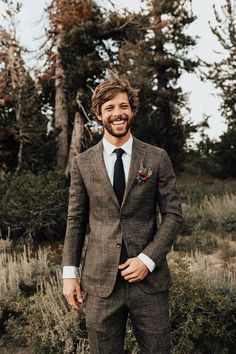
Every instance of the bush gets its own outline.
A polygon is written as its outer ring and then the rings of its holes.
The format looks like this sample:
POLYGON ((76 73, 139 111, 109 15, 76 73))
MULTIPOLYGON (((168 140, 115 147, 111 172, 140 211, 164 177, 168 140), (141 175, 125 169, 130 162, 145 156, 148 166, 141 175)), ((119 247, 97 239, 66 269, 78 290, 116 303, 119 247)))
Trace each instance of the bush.
MULTIPOLYGON (((201 254, 194 258, 192 256, 188 262, 182 258, 172 256, 170 260, 174 282, 171 292, 172 347, 172 354, 213 354, 234 353, 236 349, 236 330, 235 326, 236 306, 236 300, 234 296, 235 288, 231 287, 235 279, 235 273, 231 273, 231 282, 225 273, 219 276, 218 282, 213 282, 217 273, 211 270, 210 263, 204 272, 204 260, 201 254)), ((83 312, 71 311, 62 294, 61 273, 58 273, 56 277, 50 277, 49 281, 44 281, 39 291, 26 302, 23 300, 17 316, 13 316, 8 322, 8 331, 17 342, 30 346, 32 353, 43 354, 66 353, 89 354, 88 343, 83 312)), ((131 354, 138 353, 138 347, 129 321, 126 336, 126 346, 131 354)))
POLYGON ((236 352, 236 328, 235 324, 236 308, 236 300, 234 296, 227 296, 221 293, 218 289, 210 287, 203 281, 204 275, 196 279, 191 273, 188 263, 181 258, 172 261, 172 269, 174 284, 171 293, 171 316, 172 326, 173 354, 221 354, 225 353, 232 354, 236 352))
POLYGON ((218 231, 229 233, 230 232, 236 232, 236 194, 225 194, 222 196, 215 196, 213 195, 209 197, 204 198, 200 205, 200 215, 202 215, 203 222, 206 227, 210 225, 211 229, 212 228, 218 229, 218 231))
POLYGON ((229 297, 233 296, 236 292, 236 269, 235 265, 229 263, 225 264, 220 263, 218 257, 214 255, 206 255, 199 252, 194 252, 190 257, 186 257, 189 263, 189 267, 192 276, 194 280, 201 283, 205 286, 212 291, 222 294, 229 297))
POLYGON ((8 322, 8 330, 14 340, 28 345, 34 354, 60 354, 81 353, 85 354, 89 353, 88 348, 88 341, 85 326, 85 317, 83 311, 78 312, 70 309, 62 294, 62 283, 61 279, 62 275, 59 271, 56 276, 51 276, 47 282, 43 281, 41 286, 37 293, 30 300, 30 302, 21 301, 20 316, 11 318, 8 322), (25 331, 22 334, 22 325, 25 331))
POLYGON ((68 189, 66 185, 65 177, 58 173, 50 171, 48 174, 35 175, 30 172, 20 175, 16 175, 12 176, 8 183, 7 189, 0 203, 0 213, 2 218, 1 227, 6 230, 8 226, 11 231, 11 237, 28 236, 34 239, 40 240, 56 238, 57 239, 63 238, 65 230, 66 215, 67 209, 67 199, 68 189))
POLYGON ((0 319, 3 312, 7 311, 9 307, 11 307, 13 302, 19 301, 22 294, 29 295, 33 292, 36 292, 36 288, 40 283, 41 279, 49 276, 50 272, 48 261, 48 251, 45 249, 39 249, 37 253, 33 254, 29 247, 25 246, 23 252, 17 256, 16 253, 10 254, 4 251, 0 254, 0 319))
POLYGON ((199 251, 205 254, 210 254, 214 252, 217 248, 218 247, 218 243, 214 234, 208 231, 196 230, 191 234, 185 235, 186 234, 180 235, 179 235, 175 243, 174 244, 174 250, 176 251, 190 253, 195 251, 199 251))

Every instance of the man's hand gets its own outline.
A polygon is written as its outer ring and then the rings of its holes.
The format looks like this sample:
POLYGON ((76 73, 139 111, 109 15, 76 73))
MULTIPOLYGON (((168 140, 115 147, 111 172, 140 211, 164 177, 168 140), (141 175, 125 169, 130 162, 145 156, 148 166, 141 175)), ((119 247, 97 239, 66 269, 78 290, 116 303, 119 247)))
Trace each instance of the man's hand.
POLYGON ((63 281, 63 294, 66 298, 68 303, 70 304, 73 309, 78 310, 79 310, 83 300, 80 287, 79 279, 75 278, 69 279, 71 278, 64 278, 63 281))
POLYGON ((119 269, 122 270, 121 274, 124 278, 126 280, 131 283, 133 283, 138 282, 142 280, 148 275, 149 271, 149 270, 145 264, 137 257, 132 257, 134 258, 128 258, 125 263, 119 265, 119 269))

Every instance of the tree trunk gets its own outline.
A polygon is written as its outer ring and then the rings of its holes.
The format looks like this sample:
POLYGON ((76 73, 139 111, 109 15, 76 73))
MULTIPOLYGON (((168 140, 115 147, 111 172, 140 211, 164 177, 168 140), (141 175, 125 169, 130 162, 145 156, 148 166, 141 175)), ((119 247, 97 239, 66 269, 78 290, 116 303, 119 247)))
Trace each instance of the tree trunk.
POLYGON ((58 25, 57 46, 56 64, 55 71, 55 92, 56 90, 55 97, 55 124, 56 128, 62 129, 58 137, 57 165, 58 168, 64 170, 67 164, 68 154, 68 113, 66 104, 65 85, 64 71, 61 63, 61 59, 59 51, 63 40, 63 30, 62 25, 58 25))
POLYGON ((21 86, 23 83, 22 84, 21 79, 17 74, 19 69, 17 66, 16 58, 13 44, 11 41, 8 50, 8 67, 10 74, 12 87, 15 91, 18 87, 17 100, 15 109, 15 113, 17 126, 19 130, 19 145, 18 156, 16 172, 19 172, 21 169, 23 161, 23 134, 22 130, 21 109, 21 86))
POLYGON ((76 154, 80 153, 81 149, 81 142, 84 130, 84 125, 83 120, 79 112, 76 112, 74 120, 74 124, 69 153, 68 162, 66 168, 65 173, 68 177, 68 175, 70 171, 71 163, 73 159, 76 154))

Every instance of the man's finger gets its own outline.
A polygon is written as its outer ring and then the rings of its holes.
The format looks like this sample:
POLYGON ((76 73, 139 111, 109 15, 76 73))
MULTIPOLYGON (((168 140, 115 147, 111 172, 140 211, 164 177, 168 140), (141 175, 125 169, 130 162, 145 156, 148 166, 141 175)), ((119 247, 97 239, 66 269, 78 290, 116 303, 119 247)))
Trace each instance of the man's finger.
POLYGON ((80 303, 76 300, 75 300, 74 296, 73 298, 69 297, 71 298, 67 298, 69 299, 67 300, 69 305, 74 309, 77 310, 79 310, 80 306, 80 303))
POLYGON ((130 265, 131 261, 132 260, 128 258, 125 263, 120 264, 118 268, 120 269, 124 269, 128 267, 130 265))
POLYGON ((128 280, 129 283, 136 283, 142 280, 143 279, 136 278, 128 280))
POLYGON ((136 272, 134 273, 129 274, 123 277, 125 278, 123 279, 128 280, 133 279, 139 277, 139 276, 136 272))
POLYGON ((82 303, 83 301, 82 293, 81 292, 80 287, 77 287, 76 290, 76 297, 79 303, 82 303))
POLYGON ((126 268, 125 270, 121 271, 121 274, 123 277, 134 273, 136 271, 131 267, 126 268))
POLYGON ((130 265, 125 262, 124 264, 120 264, 118 268, 121 270, 126 268, 130 265))

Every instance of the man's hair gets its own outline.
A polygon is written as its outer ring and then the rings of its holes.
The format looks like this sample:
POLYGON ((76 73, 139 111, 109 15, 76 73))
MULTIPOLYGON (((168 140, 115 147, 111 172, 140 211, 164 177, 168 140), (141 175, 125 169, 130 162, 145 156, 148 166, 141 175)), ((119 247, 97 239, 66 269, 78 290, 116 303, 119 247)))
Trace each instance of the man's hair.
POLYGON ((92 104, 91 109, 93 113, 97 116, 97 115, 101 116, 101 106, 106 102, 113 98, 119 93, 126 93, 133 113, 134 114, 137 112, 139 99, 138 101, 138 90, 131 87, 129 82, 126 80, 115 79, 117 80, 108 80, 101 83, 97 86, 93 94, 92 99, 92 104))

